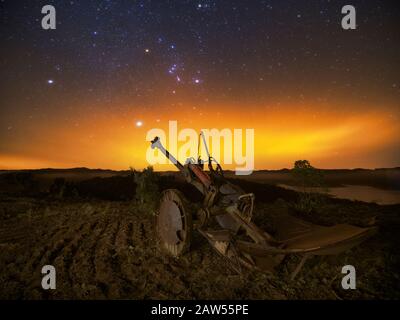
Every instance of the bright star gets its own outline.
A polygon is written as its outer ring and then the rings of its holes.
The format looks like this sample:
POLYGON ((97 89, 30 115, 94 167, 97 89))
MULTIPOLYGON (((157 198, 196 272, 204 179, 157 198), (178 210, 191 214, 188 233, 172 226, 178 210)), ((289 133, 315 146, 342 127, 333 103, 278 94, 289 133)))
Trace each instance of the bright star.
POLYGON ((143 126, 143 122, 139 120, 139 121, 136 122, 136 126, 138 127, 142 127, 143 126))
POLYGON ((172 74, 177 70, 177 65, 175 64, 171 66, 168 71, 171 75, 172 74))
POLYGON ((54 80, 50 79, 48 80, 47 81, 48 84, 53 84, 54 82, 54 80))

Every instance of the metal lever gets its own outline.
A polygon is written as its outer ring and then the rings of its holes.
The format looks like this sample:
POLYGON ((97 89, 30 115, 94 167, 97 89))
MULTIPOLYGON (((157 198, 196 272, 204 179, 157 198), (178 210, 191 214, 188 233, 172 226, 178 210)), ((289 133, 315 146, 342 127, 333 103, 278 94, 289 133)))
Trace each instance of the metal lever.
POLYGON ((183 170, 184 168, 182 164, 173 156, 169 153, 169 151, 165 149, 161 143, 161 142, 159 137, 155 137, 151 142, 151 148, 153 149, 157 148, 158 149, 175 165, 179 170, 183 170))

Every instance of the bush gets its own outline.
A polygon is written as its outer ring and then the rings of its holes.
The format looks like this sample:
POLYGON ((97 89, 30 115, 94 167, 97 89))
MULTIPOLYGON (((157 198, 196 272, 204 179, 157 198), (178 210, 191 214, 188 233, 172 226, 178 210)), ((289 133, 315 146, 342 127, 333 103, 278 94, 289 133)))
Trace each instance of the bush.
POLYGON ((65 192, 67 185, 65 178, 63 178, 57 177, 59 178, 55 178, 51 186, 50 185, 49 193, 54 196, 58 198, 62 198, 65 196, 65 192))
POLYGON ((159 175, 153 171, 153 167, 149 166, 141 172, 136 171, 132 169, 134 177, 134 180, 136 184, 136 199, 143 207, 144 205, 146 209, 155 210, 158 204, 160 194, 158 185, 159 181, 159 175))
POLYGON ((294 166, 292 170, 292 174, 299 188, 299 198, 294 207, 297 211, 309 214, 316 211, 324 202, 324 196, 318 192, 325 191, 323 175, 322 175, 321 171, 313 167, 308 160, 299 160, 294 163, 294 166), (313 188, 322 188, 322 190, 313 190, 313 188))

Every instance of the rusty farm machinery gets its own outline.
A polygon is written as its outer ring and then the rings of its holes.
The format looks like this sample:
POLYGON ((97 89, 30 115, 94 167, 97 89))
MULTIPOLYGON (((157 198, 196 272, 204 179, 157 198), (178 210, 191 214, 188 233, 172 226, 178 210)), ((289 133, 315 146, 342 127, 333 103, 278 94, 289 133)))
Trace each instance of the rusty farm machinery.
POLYGON ((174 188, 162 192, 157 219, 157 231, 161 246, 170 254, 177 257, 189 250, 193 231, 197 231, 204 236, 215 250, 230 262, 231 267, 239 272, 246 268, 272 272, 283 260, 288 255, 295 254, 302 257, 298 265, 291 275, 291 279, 295 278, 308 257, 315 255, 330 255, 337 254, 358 245, 376 232, 377 228, 373 227, 364 228, 346 224, 341 224, 328 227, 313 224, 297 218, 289 214, 282 214, 278 219, 276 235, 272 236, 255 225, 252 220, 255 198, 254 194, 245 192, 239 187, 226 179, 221 166, 209 153, 204 136, 201 132, 199 138, 199 147, 202 139, 207 153, 208 160, 204 161, 198 156, 197 160, 191 158, 183 165, 164 148, 159 138, 155 137, 151 143, 152 149, 156 148, 164 154, 179 170, 187 182, 194 186, 203 196, 203 201, 194 212, 182 193, 174 188), (203 170, 205 162, 208 166, 208 171, 203 170))

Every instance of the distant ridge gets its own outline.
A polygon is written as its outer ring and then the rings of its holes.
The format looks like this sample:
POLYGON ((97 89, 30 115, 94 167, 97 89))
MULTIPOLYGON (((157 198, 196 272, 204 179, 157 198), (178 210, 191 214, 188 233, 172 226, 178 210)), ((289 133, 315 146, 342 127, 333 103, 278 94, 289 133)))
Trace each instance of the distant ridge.
MULTIPOLYGON (((83 173, 92 172, 115 173, 125 173, 130 171, 129 169, 125 170, 118 170, 97 168, 77 167, 72 168, 52 168, 30 169, 0 169, 0 172, 30 172, 45 173, 70 172, 83 173)), ((340 169, 324 169, 316 168, 322 171, 327 173, 331 172, 333 173, 346 172, 356 172, 365 171, 363 172, 372 171, 383 171, 400 170, 400 167, 394 167, 392 168, 378 168, 372 169, 362 168, 340 169)), ((266 169, 256 170, 252 173, 288 173, 292 170, 287 168, 283 168, 281 169, 266 169)), ((159 171, 165 173, 170 173, 177 172, 177 170, 171 170, 167 171, 159 171)), ((234 170, 223 170, 227 173, 234 173, 234 170)), ((138 169, 139 171, 142 169, 138 169)))

